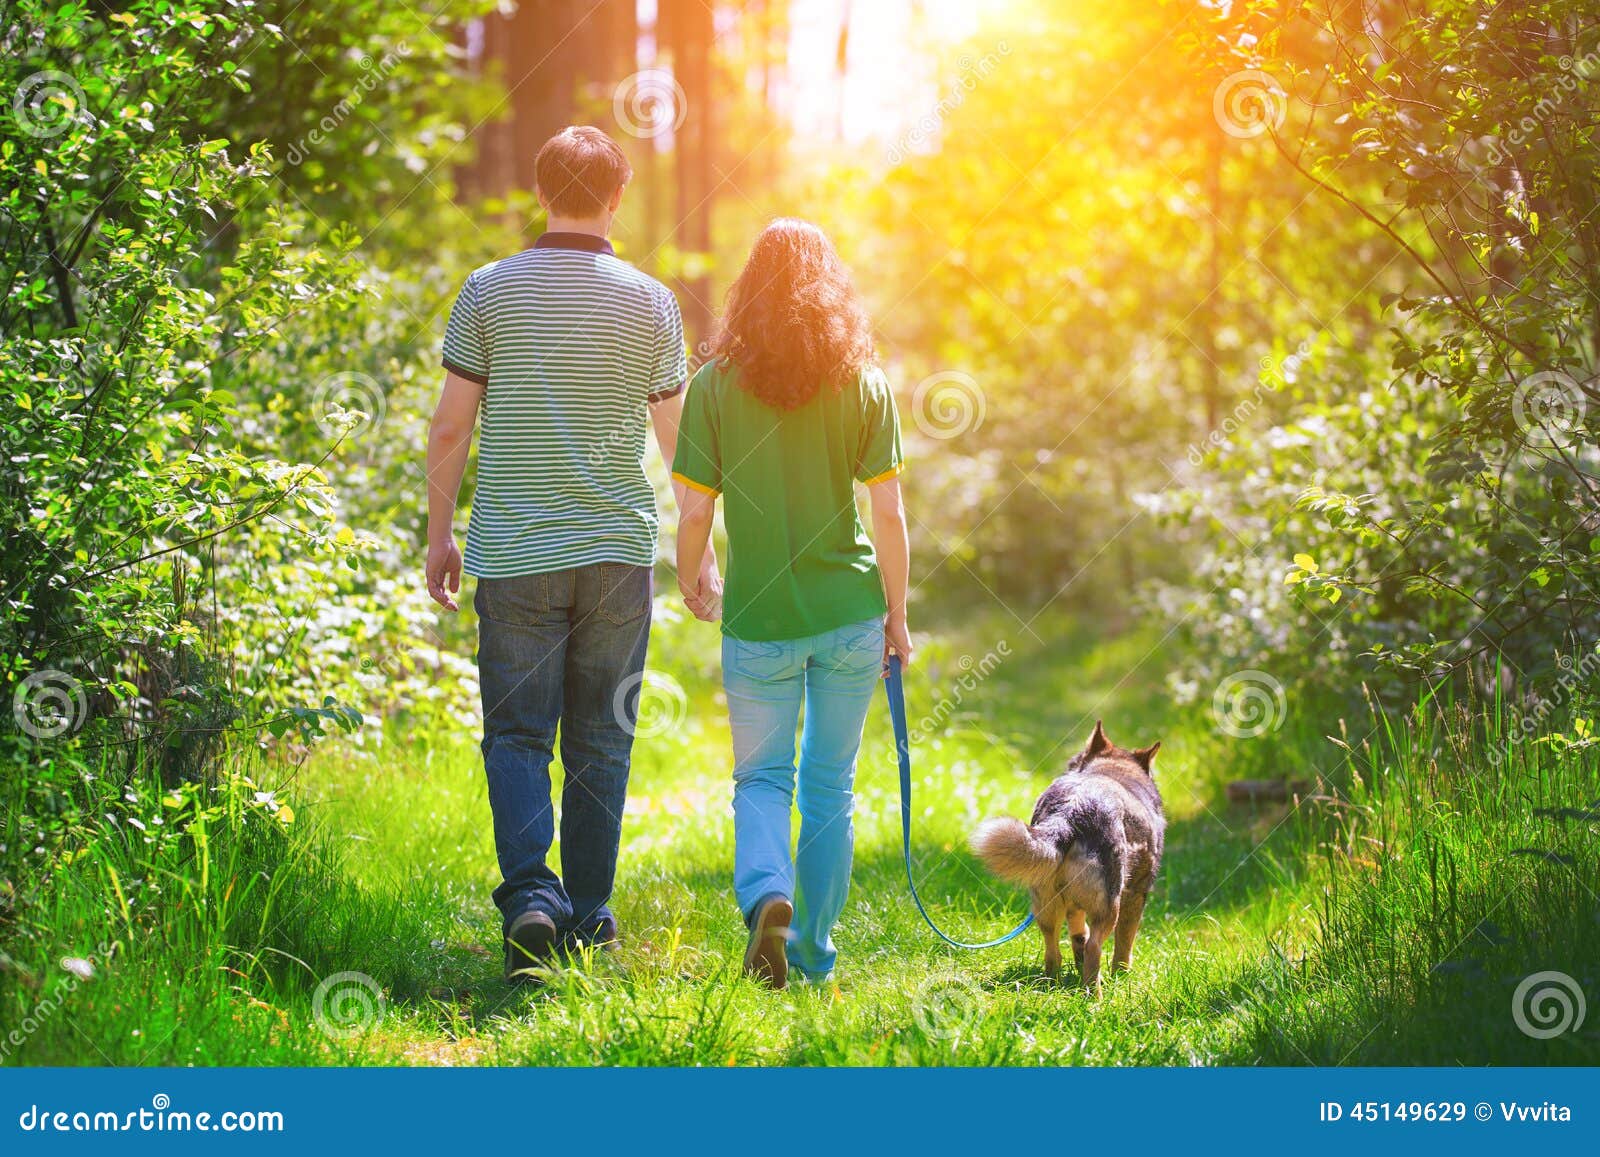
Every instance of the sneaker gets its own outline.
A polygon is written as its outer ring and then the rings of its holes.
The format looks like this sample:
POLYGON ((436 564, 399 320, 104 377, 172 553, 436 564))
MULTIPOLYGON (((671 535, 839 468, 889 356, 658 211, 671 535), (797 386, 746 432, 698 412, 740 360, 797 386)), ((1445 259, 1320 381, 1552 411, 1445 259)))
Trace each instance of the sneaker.
POLYGON ((763 899, 757 906, 752 920, 749 940, 744 960, 745 974, 764 980, 775 990, 783 990, 787 984, 788 965, 786 953, 790 925, 794 914, 792 902, 785 896, 774 894, 763 899))
POLYGON ((506 952, 505 977, 509 983, 524 983, 534 978, 534 970, 548 963, 553 953, 557 937, 555 922, 545 913, 536 910, 523 913, 512 921, 506 933, 506 952))

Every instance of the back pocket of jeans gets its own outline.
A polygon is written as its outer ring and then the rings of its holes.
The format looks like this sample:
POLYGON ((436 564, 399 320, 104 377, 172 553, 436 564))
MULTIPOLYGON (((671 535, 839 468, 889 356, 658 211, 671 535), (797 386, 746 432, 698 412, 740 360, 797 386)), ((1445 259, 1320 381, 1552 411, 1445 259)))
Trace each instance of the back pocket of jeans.
POLYGON ((597 612, 611 623, 622 625, 638 619, 648 610, 652 597, 653 577, 652 568, 618 563, 604 562, 599 564, 600 590, 597 612))
POLYGON ((725 636, 724 663, 732 673, 756 680, 773 680, 789 674, 793 664, 789 647, 782 642, 742 640, 725 636))
POLYGON ((483 578, 478 580, 474 598, 474 607, 480 619, 512 626, 530 625, 538 616, 550 610, 549 574, 541 574, 508 578, 483 578))

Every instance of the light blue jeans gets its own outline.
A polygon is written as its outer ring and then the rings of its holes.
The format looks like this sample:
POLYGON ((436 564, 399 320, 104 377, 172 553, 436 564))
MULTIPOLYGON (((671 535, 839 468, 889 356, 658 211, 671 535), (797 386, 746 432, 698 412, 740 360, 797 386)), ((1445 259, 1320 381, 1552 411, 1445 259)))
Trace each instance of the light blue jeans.
POLYGON ((853 778, 866 715, 881 674, 884 634, 882 620, 870 619, 806 638, 769 642, 745 641, 723 637, 723 675, 734 746, 735 894, 748 925, 760 900, 775 893, 792 899, 796 909, 788 953, 790 965, 810 980, 822 980, 832 971, 837 953, 830 935, 847 899, 853 850, 853 778), (796 728, 804 709, 798 768, 800 830, 797 854, 791 858, 791 810, 796 798, 796 728))

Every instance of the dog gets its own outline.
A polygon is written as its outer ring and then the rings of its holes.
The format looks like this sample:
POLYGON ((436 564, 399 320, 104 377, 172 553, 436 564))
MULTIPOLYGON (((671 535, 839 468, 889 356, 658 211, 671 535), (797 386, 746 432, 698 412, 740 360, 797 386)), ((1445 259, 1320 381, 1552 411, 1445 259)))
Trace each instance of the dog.
POLYGON ((971 837, 971 847, 993 874, 1031 889, 1031 907, 1045 942, 1045 974, 1057 978, 1061 967, 1060 935, 1064 921, 1070 930, 1074 957, 1082 984, 1092 990, 1099 985, 1103 942, 1114 931, 1113 970, 1127 969, 1148 895, 1153 888, 1163 851, 1166 818, 1150 767, 1161 743, 1129 751, 1112 745, 1098 721, 1085 748, 1070 759, 1064 772, 1039 796, 1030 825, 1008 818, 986 820, 971 837))

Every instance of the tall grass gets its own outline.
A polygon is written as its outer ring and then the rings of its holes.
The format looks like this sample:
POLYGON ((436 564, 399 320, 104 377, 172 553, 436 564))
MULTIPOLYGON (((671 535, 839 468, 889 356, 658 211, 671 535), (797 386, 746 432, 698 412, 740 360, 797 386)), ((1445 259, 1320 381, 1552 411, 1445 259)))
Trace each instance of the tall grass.
POLYGON ((912 716, 939 719, 917 750, 916 873, 940 923, 977 936, 1000 931, 1024 909, 1023 897, 985 877, 965 847, 966 832, 987 815, 1022 814, 1099 716, 1119 742, 1166 741, 1155 767, 1171 819, 1167 860, 1128 974, 1111 978, 1097 997, 1043 979, 1035 934, 988 953, 955 953, 923 928, 903 887, 892 745, 881 708, 871 716, 857 781, 857 860, 835 985, 771 994, 738 975, 744 935, 730 891, 729 742, 715 684, 714 652, 690 623, 667 621, 652 647, 684 689, 689 711, 674 728, 637 744, 616 903, 626 943, 553 970, 541 988, 509 989, 499 978, 498 916, 488 898, 497 872, 472 724, 388 733, 380 744, 326 749, 303 770, 292 795, 258 796, 265 771, 170 807, 159 784, 135 785, 113 820, 88 820, 19 877, 4 936, 0 1017, 32 1025, 6 1063, 841 1064, 1594 1063, 1600 1056, 1592 1027, 1541 1040, 1518 1029, 1511 996, 1526 975, 1560 971, 1600 1000, 1600 905, 1595 895, 1600 774, 1594 748, 1516 742, 1506 707, 1441 706, 1355 721, 1294 701, 1281 729, 1247 741, 1219 734, 1208 711, 1174 707, 1147 661, 1156 641, 1133 633, 1105 643, 1069 621, 1051 625, 1060 646, 1013 651, 978 687, 952 694, 996 632, 972 623, 964 641, 934 640, 909 683, 912 716), (1226 780, 1278 776, 1312 785, 1286 803, 1228 804, 1226 780), (343 1015, 319 988, 345 972, 371 978, 343 1015), (62 957, 93 957, 92 980, 62 968, 62 957))

